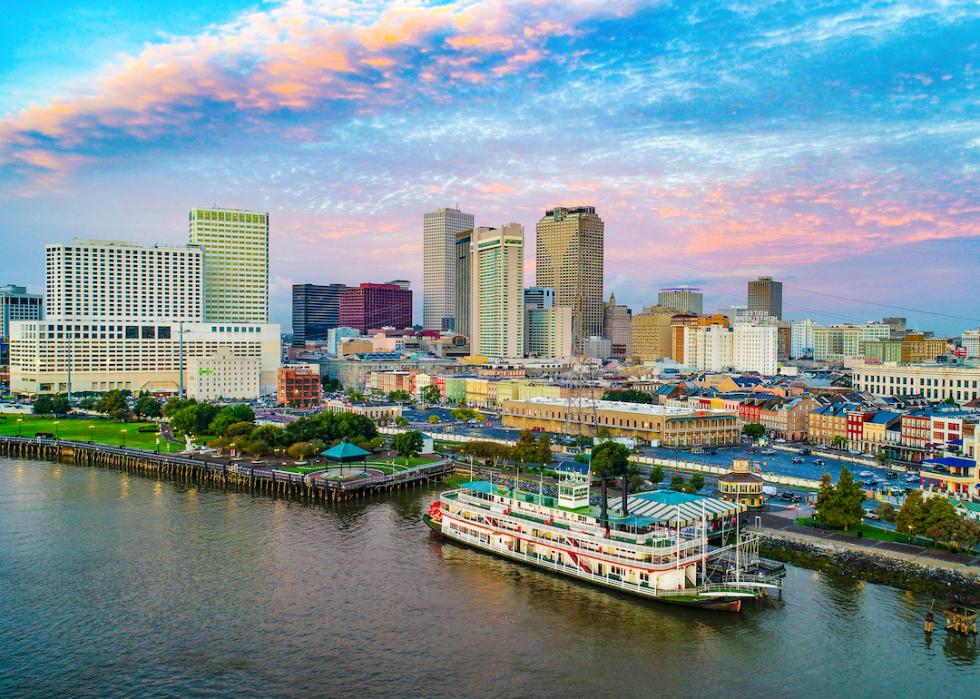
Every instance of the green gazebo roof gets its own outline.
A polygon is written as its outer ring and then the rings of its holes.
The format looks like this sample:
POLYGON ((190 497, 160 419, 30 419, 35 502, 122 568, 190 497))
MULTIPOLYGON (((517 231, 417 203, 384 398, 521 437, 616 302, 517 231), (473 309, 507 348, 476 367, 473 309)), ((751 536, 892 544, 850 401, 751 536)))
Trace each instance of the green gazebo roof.
POLYGON ((335 461, 342 462, 362 460, 369 455, 369 452, 345 440, 322 452, 321 455, 328 459, 335 461))

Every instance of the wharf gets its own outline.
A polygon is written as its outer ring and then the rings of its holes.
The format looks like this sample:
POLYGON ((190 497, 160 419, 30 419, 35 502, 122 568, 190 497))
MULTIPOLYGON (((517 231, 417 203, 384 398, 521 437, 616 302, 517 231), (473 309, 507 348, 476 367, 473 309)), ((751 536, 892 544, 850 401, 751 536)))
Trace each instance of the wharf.
POLYGON ((393 474, 371 473, 360 478, 343 480, 317 478, 315 474, 302 474, 280 471, 275 468, 226 463, 197 455, 155 453, 100 444, 42 438, 0 437, 0 456, 62 462, 87 467, 101 467, 189 482, 325 503, 343 501, 439 481, 454 471, 454 465, 449 459, 406 469, 393 474))

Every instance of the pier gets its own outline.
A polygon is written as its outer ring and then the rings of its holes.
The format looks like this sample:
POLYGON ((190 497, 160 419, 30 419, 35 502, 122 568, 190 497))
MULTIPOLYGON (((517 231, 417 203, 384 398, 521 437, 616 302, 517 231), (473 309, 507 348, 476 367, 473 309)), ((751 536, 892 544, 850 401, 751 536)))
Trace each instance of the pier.
POLYGON ((67 463, 87 467, 102 467, 154 477, 269 495, 323 503, 346 501, 377 494, 410 488, 441 480, 455 470, 451 460, 444 460, 407 469, 390 475, 374 473, 356 479, 336 480, 278 470, 271 466, 256 466, 221 462, 197 455, 156 453, 99 444, 43 438, 0 437, 0 456, 67 463))

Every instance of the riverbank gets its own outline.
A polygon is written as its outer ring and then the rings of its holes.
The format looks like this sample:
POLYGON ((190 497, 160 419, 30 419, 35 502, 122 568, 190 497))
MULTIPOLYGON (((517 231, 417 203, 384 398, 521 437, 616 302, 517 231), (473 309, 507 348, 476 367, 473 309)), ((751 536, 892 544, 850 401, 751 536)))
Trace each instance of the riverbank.
POLYGON ((961 562, 884 549, 876 549, 841 541, 827 542, 802 534, 763 528, 753 528, 761 537, 760 553, 765 557, 807 568, 949 599, 955 599, 970 606, 980 605, 980 569, 975 562, 971 565, 961 562))

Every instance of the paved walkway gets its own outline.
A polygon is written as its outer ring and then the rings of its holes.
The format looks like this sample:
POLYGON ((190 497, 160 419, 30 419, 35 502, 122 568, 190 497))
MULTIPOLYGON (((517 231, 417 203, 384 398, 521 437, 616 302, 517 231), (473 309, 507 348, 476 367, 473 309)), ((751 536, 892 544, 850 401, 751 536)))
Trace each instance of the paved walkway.
POLYGON ((964 556, 947 551, 942 551, 904 543, 888 542, 856 537, 798 525, 793 522, 797 512, 790 510, 751 515, 747 521, 751 524, 755 522, 757 515, 761 520, 762 528, 752 527, 768 535, 812 544, 843 548, 886 556, 912 562, 922 566, 943 568, 972 574, 980 578, 980 558, 964 556))

